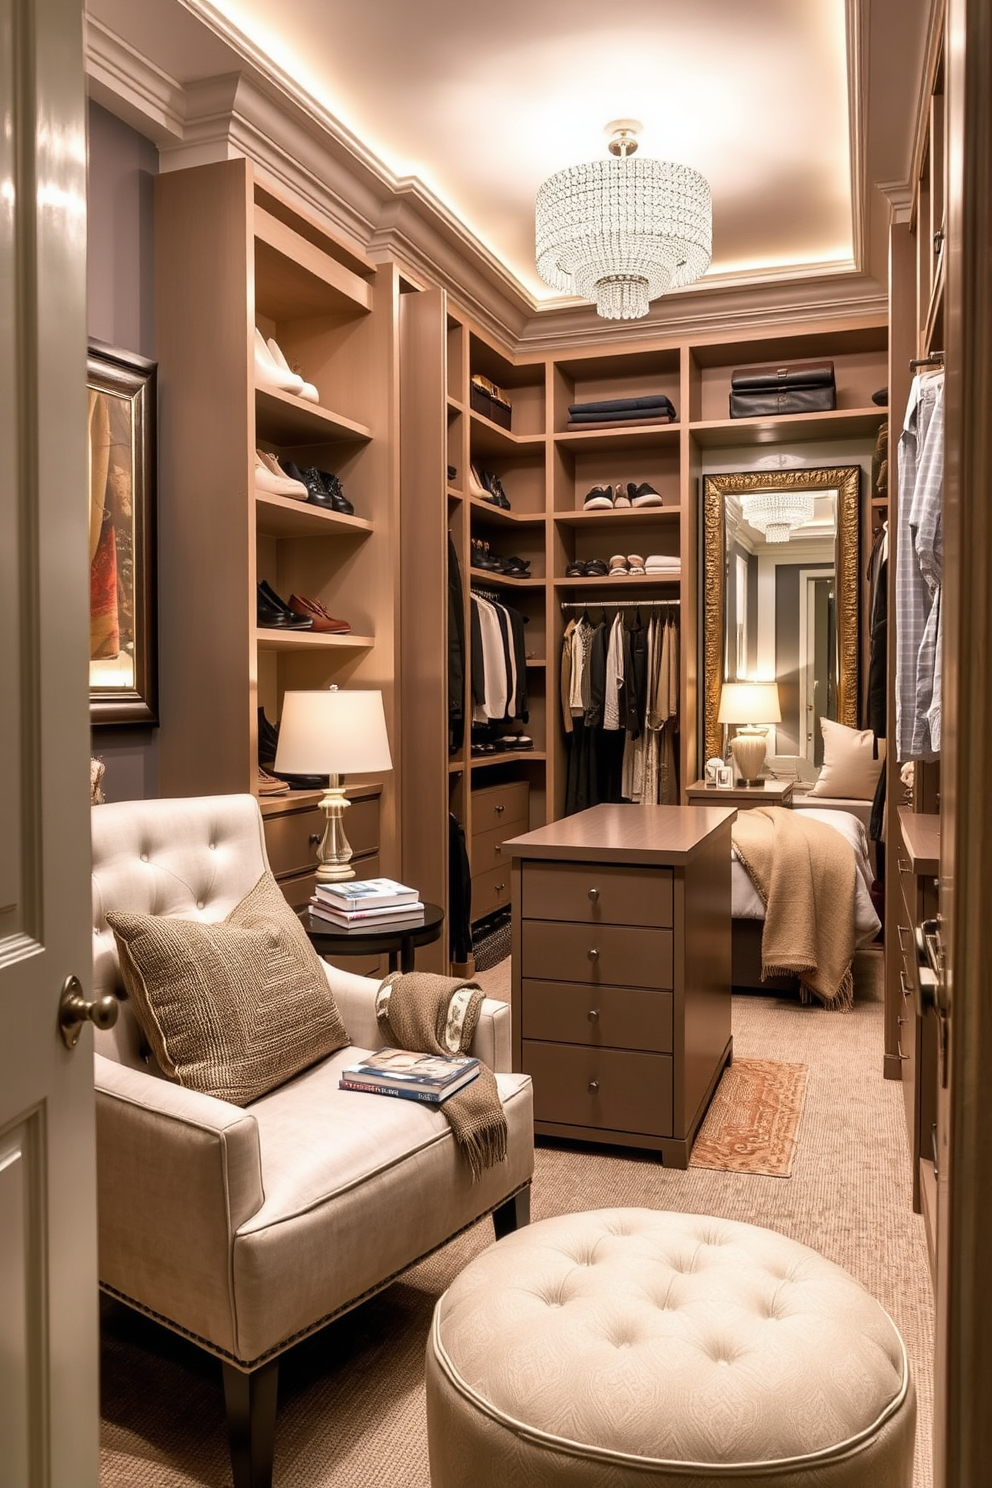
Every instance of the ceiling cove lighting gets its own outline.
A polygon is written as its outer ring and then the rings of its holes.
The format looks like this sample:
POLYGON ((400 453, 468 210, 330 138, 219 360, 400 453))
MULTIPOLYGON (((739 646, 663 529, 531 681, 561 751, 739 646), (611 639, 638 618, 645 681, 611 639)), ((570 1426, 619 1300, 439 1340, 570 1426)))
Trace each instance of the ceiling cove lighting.
POLYGON ((611 158, 566 168, 547 179, 538 190, 536 205, 536 265, 541 278, 554 288, 595 302, 598 315, 608 319, 636 319, 647 315, 651 301, 700 277, 711 263, 712 209, 710 186, 703 176, 690 167, 669 162, 633 158, 641 125, 635 120, 619 120, 607 125, 611 158))
POLYGON ((780 490, 767 491, 742 494, 740 498, 744 518, 749 525, 762 533, 769 544, 788 542, 793 531, 812 521, 814 516, 814 497, 812 492, 780 490))

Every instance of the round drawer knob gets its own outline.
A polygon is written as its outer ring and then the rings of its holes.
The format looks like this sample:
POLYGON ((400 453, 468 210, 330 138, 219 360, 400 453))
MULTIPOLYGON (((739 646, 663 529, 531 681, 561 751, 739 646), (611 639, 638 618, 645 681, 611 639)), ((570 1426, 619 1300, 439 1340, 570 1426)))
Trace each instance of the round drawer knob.
POLYGON ((593 1008, 588 1011, 587 1017, 590 1022, 597 1022, 600 1017, 600 1010, 597 1008, 593 1008))
POLYGON ((598 900, 600 892, 598 888, 593 887, 588 890, 588 897, 590 901, 594 902, 598 900))
POLYGON ((321 834, 317 833, 310 833, 308 838, 310 846, 318 846, 321 841, 321 834))
POLYGON ((502 814, 505 810, 504 805, 498 805, 494 808, 496 815, 502 814))
POLYGON ((588 959, 592 962, 597 962, 600 954, 599 949, 594 947, 589 949, 587 953, 588 959))
POLYGON ((599 1088, 599 1080, 591 1080, 588 1085, 588 1093, 594 1094, 598 1092, 599 1088))

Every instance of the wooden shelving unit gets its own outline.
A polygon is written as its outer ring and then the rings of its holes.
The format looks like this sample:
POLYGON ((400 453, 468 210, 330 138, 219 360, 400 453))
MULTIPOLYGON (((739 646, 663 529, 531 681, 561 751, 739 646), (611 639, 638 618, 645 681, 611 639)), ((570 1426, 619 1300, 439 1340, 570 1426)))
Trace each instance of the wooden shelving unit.
MULTIPOLYGON (((161 569, 177 580, 162 587, 162 717, 159 775, 164 796, 256 790, 258 711, 275 725, 287 690, 340 684, 383 687, 392 738, 397 727, 393 702, 397 566, 388 535, 398 497, 390 453, 395 430, 384 371, 391 355, 390 268, 378 269, 256 181, 252 163, 242 159, 161 174, 156 180, 156 283, 161 410, 161 569), (254 490, 253 466, 256 447, 338 474, 357 514, 349 516, 254 490), (318 601, 353 626, 345 635, 272 630, 255 624, 256 584, 265 578, 285 600, 293 591, 318 601), (320 403, 254 386, 254 341, 256 326, 318 387, 320 403)), ((396 781, 375 784, 385 809, 373 835, 387 872, 398 869, 396 781)), ((317 807, 295 801, 291 817, 307 842, 317 807)), ((282 821, 286 807, 266 814, 282 821)))
POLYGON ((802 331, 740 338, 659 341, 655 347, 628 349, 619 335, 611 349, 550 354, 520 362, 496 345, 439 290, 406 294, 401 309, 408 323, 404 428, 415 430, 405 451, 404 519, 411 538, 403 559, 417 576, 403 633, 410 646, 417 708, 403 714, 407 736, 415 735, 419 790, 405 795, 404 844, 417 863, 446 862, 449 812, 463 825, 469 847, 480 828, 477 791, 495 781, 527 784, 527 825, 533 830, 559 817, 564 809, 566 756, 557 691, 559 656, 568 603, 606 604, 621 599, 680 600, 682 673, 679 776, 686 782, 698 774, 697 722, 698 484, 710 458, 718 463, 728 449, 763 454, 823 444, 823 464, 835 463, 836 446, 861 447, 865 464, 884 411, 870 401, 887 376, 887 329, 881 321, 814 325, 802 331), (470 659, 467 654, 462 705, 466 723, 463 743, 450 753, 443 724, 447 716, 447 553, 449 537, 460 568, 464 629, 468 635, 471 586, 502 596, 527 616, 528 732, 535 750, 473 757, 470 750, 470 659), (731 371, 739 364, 828 357, 835 361, 839 408, 826 414, 738 420, 728 418, 731 371), (678 409, 677 423, 588 430, 567 429, 571 402, 664 392, 678 409), (678 569, 660 574, 587 578, 566 575, 570 563, 619 553, 664 554, 681 559, 678 569), (593 485, 648 481, 662 496, 661 508, 583 510, 583 499, 593 485), (513 407, 509 431, 470 407, 470 378, 478 372, 505 390, 513 407), (532 578, 514 579, 471 566, 472 539, 488 541, 491 553, 529 558, 532 578), (497 474, 511 503, 509 511, 467 493, 469 463, 497 474))

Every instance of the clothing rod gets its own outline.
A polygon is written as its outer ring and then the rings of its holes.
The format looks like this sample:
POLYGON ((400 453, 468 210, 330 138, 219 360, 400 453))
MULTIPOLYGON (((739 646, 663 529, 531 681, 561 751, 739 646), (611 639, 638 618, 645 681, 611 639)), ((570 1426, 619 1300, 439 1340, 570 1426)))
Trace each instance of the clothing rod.
POLYGON ((910 371, 920 367, 935 365, 943 365, 944 359, 944 354, 943 350, 932 351, 927 357, 914 359, 910 359, 909 364, 910 371))
POLYGON ((562 611, 574 609, 605 608, 663 608, 680 607, 680 599, 640 600, 634 599, 612 600, 595 600, 591 599, 585 601, 561 602, 560 607, 562 611))

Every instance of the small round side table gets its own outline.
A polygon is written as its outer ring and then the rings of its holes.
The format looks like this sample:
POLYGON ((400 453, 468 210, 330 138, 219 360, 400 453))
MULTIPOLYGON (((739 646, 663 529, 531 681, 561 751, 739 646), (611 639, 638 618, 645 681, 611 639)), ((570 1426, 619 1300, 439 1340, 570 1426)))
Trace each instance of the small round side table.
POLYGON ((350 929, 338 928, 310 913, 309 905, 296 907, 296 912, 314 948, 321 957, 332 957, 336 954, 388 954, 390 971, 410 972, 414 969, 416 948, 436 942, 441 935, 445 912, 439 905, 425 902, 423 920, 414 924, 389 928, 377 928, 367 922, 350 929))

